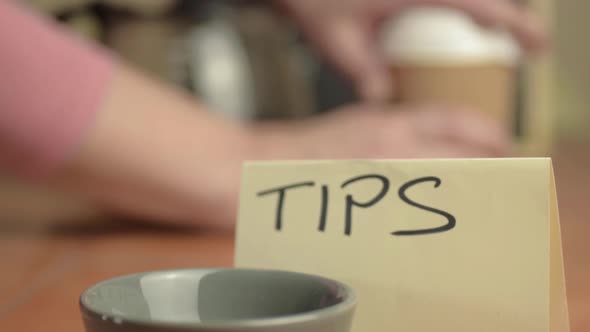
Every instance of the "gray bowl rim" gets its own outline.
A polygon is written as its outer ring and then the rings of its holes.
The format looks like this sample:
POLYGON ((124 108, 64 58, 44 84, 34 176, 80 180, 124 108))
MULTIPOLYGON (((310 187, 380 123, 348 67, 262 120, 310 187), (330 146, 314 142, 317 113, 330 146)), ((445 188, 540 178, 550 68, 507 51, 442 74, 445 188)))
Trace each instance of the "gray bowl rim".
POLYGON ((126 324, 148 328, 167 328, 180 330, 197 328, 214 330, 221 329, 279 327, 302 324, 316 320, 323 320, 344 314, 348 311, 354 310, 357 304, 357 299, 355 291, 345 283, 329 278, 318 275, 287 270, 275 269, 231 267, 205 267, 203 268, 187 268, 152 270, 142 272, 120 275, 97 282, 84 290, 79 297, 79 304, 81 312, 84 317, 114 325, 126 324), (287 274, 320 280, 334 285, 343 290, 346 296, 342 301, 324 308, 291 315, 268 318, 247 319, 233 320, 225 322, 194 323, 186 322, 153 321, 135 318, 129 318, 108 312, 103 312, 95 309, 83 299, 87 293, 101 286, 121 279, 136 278, 151 274, 163 274, 192 271, 204 272, 209 271, 213 272, 220 271, 236 271, 267 272, 287 274))

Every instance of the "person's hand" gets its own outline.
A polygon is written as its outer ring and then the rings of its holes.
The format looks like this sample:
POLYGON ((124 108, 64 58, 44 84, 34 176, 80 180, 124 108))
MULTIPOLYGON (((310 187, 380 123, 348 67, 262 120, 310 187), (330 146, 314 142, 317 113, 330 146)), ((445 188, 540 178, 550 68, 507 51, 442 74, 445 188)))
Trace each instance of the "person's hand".
POLYGON ((488 119, 481 113, 430 106, 414 107, 410 109, 391 109, 369 105, 351 105, 316 117, 293 121, 280 121, 254 124, 246 129, 239 140, 245 147, 237 153, 233 153, 217 165, 215 172, 206 175, 206 181, 199 182, 202 188, 207 188, 206 206, 215 208, 207 216, 214 224, 232 227, 236 216, 238 203, 240 168, 243 160, 266 160, 381 159, 458 158, 471 158, 504 157, 510 155, 511 147, 509 136, 497 123, 488 119))
POLYGON ((392 83, 383 58, 377 47, 376 39, 381 23, 385 19, 407 6, 426 4, 449 6, 463 10, 485 25, 502 26, 507 27, 528 51, 535 51, 541 49, 546 41, 544 30, 534 15, 522 7, 509 0, 276 0, 286 8, 298 22, 309 39, 319 50, 322 54, 353 81, 360 96, 367 101, 384 101, 390 97, 392 83))
POLYGON ((489 119, 483 114, 465 110, 447 109, 431 106, 413 107, 412 109, 394 110, 368 105, 353 105, 310 119, 292 123, 279 123, 259 125, 255 131, 254 159, 352 159, 365 158, 388 159, 406 158, 505 157, 511 153, 510 136, 496 122, 489 119))

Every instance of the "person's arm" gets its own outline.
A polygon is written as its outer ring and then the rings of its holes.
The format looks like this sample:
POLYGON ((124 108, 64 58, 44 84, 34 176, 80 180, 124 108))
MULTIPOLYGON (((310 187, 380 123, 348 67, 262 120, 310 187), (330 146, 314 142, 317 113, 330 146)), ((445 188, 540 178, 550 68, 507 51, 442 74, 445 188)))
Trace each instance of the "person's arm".
POLYGON ((247 140, 241 128, 216 118, 190 97, 132 70, 107 51, 78 38, 47 18, 35 14, 16 2, 1 1, 0 10, 0 168, 23 177, 87 195, 108 208, 159 220, 205 222, 232 221, 227 215, 228 198, 238 182, 238 168, 245 152, 247 140))
POLYGON ((43 16, 34 14, 15 1, 0 1, 0 167, 27 177, 42 177, 50 173, 72 155, 77 145, 94 121, 112 77, 113 67, 113 57, 104 50, 83 42, 71 34, 67 34, 53 22, 43 16))
POLYGON ((165 223, 180 223, 191 225, 233 226, 237 209, 240 168, 244 160, 275 159, 465 157, 505 155, 508 151, 507 136, 497 125, 475 114, 443 109, 439 106, 427 109, 414 109, 410 112, 393 112, 386 107, 358 105, 303 121, 258 124, 248 127, 217 117, 191 96, 172 86, 155 80, 96 48, 73 38, 48 21, 32 17, 25 11, 5 2, 0 2, 0 153, 0 166, 36 181, 84 195, 108 209, 165 223))
POLYGON ((251 151, 251 138, 245 129, 231 122, 218 118, 188 95, 150 78, 121 64, 115 68, 114 78, 109 88, 109 92, 92 128, 74 157, 52 182, 73 191, 86 194, 94 200, 105 204, 108 208, 158 221, 176 222, 197 224, 232 225, 237 196, 241 163, 251 151))

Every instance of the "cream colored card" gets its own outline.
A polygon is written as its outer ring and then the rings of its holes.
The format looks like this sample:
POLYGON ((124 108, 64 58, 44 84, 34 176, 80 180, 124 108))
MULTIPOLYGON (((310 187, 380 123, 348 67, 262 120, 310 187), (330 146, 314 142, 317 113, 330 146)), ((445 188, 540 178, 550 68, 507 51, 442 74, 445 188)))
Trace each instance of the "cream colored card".
POLYGON ((353 325, 353 332, 401 331, 406 332, 542 332, 569 332, 569 325, 564 282, 560 229, 551 160, 543 158, 529 159, 350 161, 253 162, 244 165, 236 246, 235 266, 280 269, 317 274, 343 281, 355 288, 359 301, 353 325))

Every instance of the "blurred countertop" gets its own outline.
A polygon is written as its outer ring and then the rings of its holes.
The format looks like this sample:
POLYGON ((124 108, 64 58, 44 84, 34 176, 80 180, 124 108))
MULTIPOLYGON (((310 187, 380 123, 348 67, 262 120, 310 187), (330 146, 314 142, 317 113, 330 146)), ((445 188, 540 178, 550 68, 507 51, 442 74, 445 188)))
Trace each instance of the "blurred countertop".
MULTIPOLYGON (((83 331, 78 309, 77 299, 82 290, 97 281, 117 275, 147 270, 186 267, 213 266, 231 266, 233 262, 234 234, 199 230, 191 232, 116 221, 99 213, 84 203, 42 192, 34 192, 33 188, 26 188, 12 181, 11 186, 0 185, 0 261, 2 268, 0 275, 0 331, 59 331, 66 332, 83 331)), ((586 201, 590 194, 590 144, 581 142, 562 142, 557 145, 554 160, 563 234, 567 288, 573 332, 585 332, 590 330, 590 219, 590 204, 586 201)))

